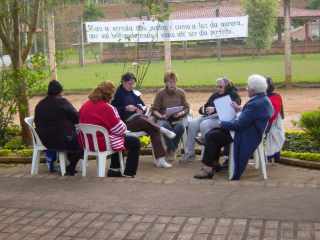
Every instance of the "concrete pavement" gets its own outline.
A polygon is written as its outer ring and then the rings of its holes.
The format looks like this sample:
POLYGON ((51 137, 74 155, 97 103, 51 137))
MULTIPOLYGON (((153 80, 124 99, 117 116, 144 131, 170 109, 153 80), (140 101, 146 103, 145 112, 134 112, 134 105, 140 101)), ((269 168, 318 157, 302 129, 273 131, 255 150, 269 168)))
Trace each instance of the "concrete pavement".
POLYGON ((262 181, 260 175, 255 169, 249 169, 241 182, 228 182, 224 173, 220 174, 212 181, 201 181, 191 179, 199 166, 198 162, 182 166, 176 165, 174 169, 167 170, 152 168, 151 159, 144 158, 137 177, 137 179, 95 178, 95 162, 90 162, 88 177, 61 177, 57 175, 49 175, 43 166, 40 175, 31 178, 29 174, 29 166, 17 166, 10 168, 0 168, 0 239, 200 239, 310 239, 315 240, 320 239, 320 182, 319 171, 294 168, 279 165, 269 166, 270 180, 262 181))

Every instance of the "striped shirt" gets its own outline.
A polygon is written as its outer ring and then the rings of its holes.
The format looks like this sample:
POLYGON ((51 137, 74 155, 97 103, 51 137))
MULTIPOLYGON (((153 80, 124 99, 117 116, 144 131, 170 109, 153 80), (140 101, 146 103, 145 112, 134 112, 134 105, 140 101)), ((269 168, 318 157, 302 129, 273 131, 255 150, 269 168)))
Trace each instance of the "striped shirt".
MULTIPOLYGON (((109 134, 110 144, 113 151, 118 151, 125 150, 124 144, 125 138, 125 133, 127 129, 125 123, 121 120, 116 108, 109 104, 103 101, 94 102, 89 100, 84 103, 79 112, 80 114, 80 123, 84 123, 98 125, 103 127, 107 130, 109 134)), ((106 150, 106 145, 104 137, 101 134, 97 136, 98 140, 99 150, 102 151, 106 150)))

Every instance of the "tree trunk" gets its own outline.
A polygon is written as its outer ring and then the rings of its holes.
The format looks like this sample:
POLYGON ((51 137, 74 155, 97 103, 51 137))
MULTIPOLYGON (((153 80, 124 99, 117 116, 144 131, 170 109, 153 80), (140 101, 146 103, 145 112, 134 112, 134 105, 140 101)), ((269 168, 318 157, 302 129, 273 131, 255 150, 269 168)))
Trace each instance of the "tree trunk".
POLYGON ((291 28, 290 9, 290 4, 291 0, 284 0, 284 32, 285 52, 285 65, 285 85, 287 86, 291 86, 292 84, 292 70, 291 53, 291 32, 290 26, 291 28))
POLYGON ((20 125, 22 129, 21 134, 24 143, 31 144, 31 139, 30 132, 24 120, 25 118, 29 116, 29 110, 28 99, 26 93, 26 85, 25 80, 21 74, 22 66, 23 68, 22 57, 21 35, 20 28, 20 24, 19 5, 17 0, 14 2, 14 7, 12 12, 13 18, 14 44, 14 48, 11 54, 12 64, 13 68, 14 76, 17 82, 17 101, 19 117, 20 125))
POLYGON ((56 55, 55 36, 54 16, 54 14, 52 10, 48 10, 47 15, 47 28, 48 48, 48 54, 49 64, 50 70, 51 80, 57 80, 57 74, 56 55))

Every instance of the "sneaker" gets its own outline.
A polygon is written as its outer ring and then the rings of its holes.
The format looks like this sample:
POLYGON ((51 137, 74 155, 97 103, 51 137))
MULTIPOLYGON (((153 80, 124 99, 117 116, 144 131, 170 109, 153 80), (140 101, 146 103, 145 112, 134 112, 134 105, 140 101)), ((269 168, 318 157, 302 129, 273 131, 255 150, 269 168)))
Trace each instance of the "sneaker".
POLYGON ((176 137, 176 134, 173 132, 163 127, 160 127, 160 132, 164 135, 170 139, 172 139, 176 137))
POLYGON ((156 159, 154 162, 155 166, 159 168, 171 168, 172 166, 171 164, 166 161, 164 157, 163 157, 156 159))
POLYGON ((203 168, 201 168, 199 173, 198 173, 195 175, 194 176, 195 179, 212 179, 214 175, 213 171, 208 171, 203 168))

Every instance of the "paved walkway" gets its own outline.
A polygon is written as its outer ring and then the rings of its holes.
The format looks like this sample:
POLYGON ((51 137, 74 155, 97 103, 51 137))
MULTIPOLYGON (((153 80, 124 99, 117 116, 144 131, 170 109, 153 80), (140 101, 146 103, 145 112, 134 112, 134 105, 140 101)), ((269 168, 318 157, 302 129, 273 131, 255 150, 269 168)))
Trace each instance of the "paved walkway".
POLYGON ((214 180, 205 181, 193 180, 192 175, 198 170, 199 162, 186 165, 177 165, 169 170, 157 169, 152 166, 150 157, 144 157, 136 179, 95 178, 95 162, 91 161, 89 165, 88 177, 63 177, 48 174, 44 165, 40 170, 40 175, 33 177, 29 175, 30 165, 0 167, 0 239, 139 239, 162 240, 179 239, 271 239, 301 239, 320 240, 320 172, 278 165, 269 166, 270 180, 262 181, 260 175, 252 166, 240 182, 228 182, 224 173, 217 175, 214 180))

